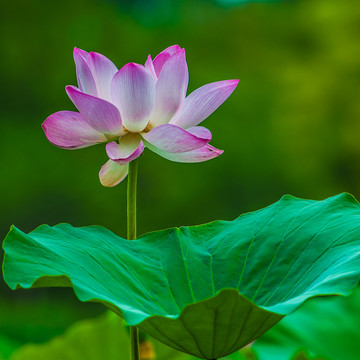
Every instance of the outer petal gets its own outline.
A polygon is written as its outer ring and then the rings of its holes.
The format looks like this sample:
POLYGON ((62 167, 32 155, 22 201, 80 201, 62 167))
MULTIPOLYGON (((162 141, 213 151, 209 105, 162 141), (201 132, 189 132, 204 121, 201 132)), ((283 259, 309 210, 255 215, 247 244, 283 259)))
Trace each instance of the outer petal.
POLYGON ((179 111, 170 122, 171 123, 186 128, 192 127, 199 124, 218 108, 231 94, 240 80, 227 80, 212 83, 202 86, 187 96, 182 106, 179 111))
POLYGON ((203 147, 206 144, 210 141, 211 137, 210 131, 207 133, 203 132, 204 137, 193 134, 188 131, 181 128, 177 126, 169 124, 165 124, 157 127, 152 130, 148 133, 141 134, 147 147, 148 145, 151 149, 153 148, 149 146, 150 144, 154 147, 158 148, 159 150, 174 153, 178 153, 185 152, 203 147))
POLYGON ((154 106, 155 96, 155 83, 153 78, 149 71, 146 70, 144 66, 133 63, 129 63, 123 67, 117 72, 112 81, 111 88, 112 102, 117 105, 120 111, 124 126, 131 132, 141 132, 146 127, 151 115, 154 106))
POLYGON ((152 125, 155 126, 168 123, 177 111, 185 99, 189 78, 188 69, 185 56, 185 50, 179 50, 166 61, 159 76, 156 86, 156 99, 153 113, 150 120, 152 125))
POLYGON ((110 159, 114 161, 120 165, 124 165, 133 160, 139 157, 142 153, 144 149, 144 145, 139 135, 129 134, 122 137, 119 141, 119 143, 115 142, 108 143, 106 146, 107 155, 108 155, 110 159))
POLYGON ((181 49, 178 45, 174 45, 165 49, 154 58, 153 64, 155 71, 156 75, 159 76, 163 66, 168 59, 174 54, 181 49))
POLYGON ((73 86, 67 86, 66 90, 69 97, 88 123, 92 127, 96 130, 105 134, 120 135, 122 134, 122 123, 119 111, 114 105, 104 100, 83 93, 73 86))
POLYGON ((94 78, 90 69, 87 62, 88 53, 81 49, 75 48, 73 54, 76 67, 77 78, 79 89, 83 92, 90 95, 97 96, 97 92, 94 78))
POLYGON ((117 68, 108 58, 101 54, 93 52, 91 52, 88 57, 87 62, 88 66, 92 73, 96 86, 98 97, 106 100, 111 101, 110 88, 111 83, 112 79, 118 70, 117 68))
POLYGON ((206 161, 214 158, 222 154, 223 150, 216 149, 216 148, 208 144, 198 149, 187 152, 177 153, 172 153, 163 151, 155 147, 150 144, 145 144, 149 149, 161 156, 171 161, 185 163, 194 163, 206 161))
POLYGON ((110 187, 116 186, 118 184, 127 176, 128 172, 128 165, 120 165, 116 163, 111 160, 108 160, 102 167, 99 173, 99 175, 100 181, 103 186, 110 187))
POLYGON ((44 131, 46 136, 50 142, 59 147, 67 149, 78 149, 107 141, 105 135, 93 129, 86 121, 80 113, 69 111, 60 111, 49 116, 42 125, 44 131))

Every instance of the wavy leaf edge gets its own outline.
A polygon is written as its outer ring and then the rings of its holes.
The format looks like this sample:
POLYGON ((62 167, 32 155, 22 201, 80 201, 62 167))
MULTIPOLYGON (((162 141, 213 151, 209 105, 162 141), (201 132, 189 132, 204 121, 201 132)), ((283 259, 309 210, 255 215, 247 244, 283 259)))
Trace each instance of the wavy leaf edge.
MULTIPOLYGON (((189 309, 196 305, 206 303, 226 293, 232 293, 252 304, 256 308, 269 314, 281 316, 281 318, 293 312, 306 301, 312 298, 323 296, 347 296, 351 294, 354 289, 347 292, 327 293, 320 293, 316 295, 307 297, 302 301, 298 302, 296 308, 287 313, 280 313, 269 310, 267 307, 259 305, 252 301, 238 290, 234 288, 224 287, 216 292, 213 296, 185 305, 177 315, 166 315, 150 314, 144 317, 142 321, 132 323, 126 322, 131 326, 141 326, 144 322, 150 318, 164 318, 176 320, 182 317, 189 309)), ((6 260, 8 256, 6 252, 6 247, 10 235, 15 231, 28 235, 20 230, 13 224, 3 242, 3 248, 5 251, 2 267, 5 282, 12 290, 21 289, 27 289, 41 287, 36 285, 42 280, 51 279, 65 279, 66 285, 59 286, 62 287, 72 287, 77 298, 82 302, 98 302, 102 303, 111 310, 123 318, 122 309, 113 305, 111 302, 98 298, 83 298, 79 293, 78 288, 73 282, 69 276, 65 274, 52 276, 46 275, 38 277, 29 285, 24 285, 19 283, 11 284, 6 278, 4 270, 6 260)), ((223 224, 230 223, 250 214, 263 210, 283 201, 294 200, 301 200, 319 202, 319 200, 305 199, 288 194, 284 194, 278 201, 260 209, 244 213, 233 220, 217 220, 197 225, 189 226, 171 227, 166 229, 148 232, 133 240, 137 242, 144 241, 152 242, 152 239, 144 239, 149 234, 158 234, 170 231, 178 232, 184 229, 197 229, 211 225, 223 224)), ((109 230, 105 227, 100 225, 94 225, 75 227, 67 223, 60 223, 53 226, 42 224, 35 228, 31 233, 48 227, 52 228, 64 225, 79 229, 100 228, 115 236, 121 241, 130 241, 121 237, 109 230)), ((332 198, 345 198, 355 204, 360 206, 360 204, 353 195, 347 192, 344 192, 337 195, 323 199, 326 200, 332 198)), ((50 287, 59 287, 57 284, 50 287)))

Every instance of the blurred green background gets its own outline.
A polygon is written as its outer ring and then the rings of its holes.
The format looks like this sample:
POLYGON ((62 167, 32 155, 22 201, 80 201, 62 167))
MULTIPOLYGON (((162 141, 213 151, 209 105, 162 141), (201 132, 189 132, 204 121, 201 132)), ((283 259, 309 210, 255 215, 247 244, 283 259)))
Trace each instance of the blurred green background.
MULTIPOLYGON (((65 85, 77 83, 72 55, 73 47, 100 52, 108 57, 119 67, 130 61, 144 63, 148 54, 155 55, 169 45, 178 44, 186 49, 190 75, 189 92, 206 83, 239 77, 240 82, 232 97, 203 123, 213 132, 212 144, 226 152, 218 158, 201 164, 184 164, 172 163, 146 150, 139 162, 138 219, 139 234, 172 226, 197 224, 219 219, 233 219, 243 212, 255 210, 276 201, 285 193, 306 198, 322 199, 346 190, 359 198, 360 190, 360 7, 353 1, 323 0, 264 1, 224 0, 144 1, 94 0, 3 0, 0 5, 1 85, 0 179, 2 210, 0 220, 0 234, 3 239, 12 223, 26 232, 44 223, 68 222, 76 226, 95 224, 102 225, 124 237, 126 230, 126 182, 110 189, 102 187, 98 180, 98 170, 107 159, 104 144, 71 152, 50 145, 40 126, 47 116, 57 111, 75 109, 64 90, 65 85)), ((10 353, 12 348, 28 341, 41 342, 62 331, 75 320, 100 314, 104 309, 94 304, 79 304, 70 290, 63 289, 10 292, 0 279, 0 334, 10 353)))

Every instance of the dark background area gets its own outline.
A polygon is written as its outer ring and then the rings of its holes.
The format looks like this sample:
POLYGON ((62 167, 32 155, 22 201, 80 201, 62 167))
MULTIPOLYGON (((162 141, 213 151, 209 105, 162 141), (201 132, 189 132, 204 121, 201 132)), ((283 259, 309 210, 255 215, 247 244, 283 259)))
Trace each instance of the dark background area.
MULTIPOLYGON (((173 226, 198 224, 218 219, 232 220, 244 212, 256 210, 278 200, 285 193, 305 198, 321 199, 346 190, 359 198, 360 190, 360 7, 350 1, 326 0, 306 0, 254 3, 226 6, 232 1, 143 1, 55 0, 5 1, 0 4, 1 86, 0 176, 1 199, 0 235, 3 239, 12 223, 24 231, 30 231, 43 223, 54 224, 68 222, 76 226, 97 224, 102 225, 122 236, 126 235, 126 181, 114 188, 102 188, 98 179, 98 170, 107 159, 104 144, 75 151, 60 150, 49 143, 40 126, 47 116, 57 111, 75 109, 64 90, 65 85, 77 83, 72 55, 73 47, 102 53, 111 59, 119 68, 129 61, 144 63, 149 53, 154 56, 167 46, 178 44, 186 49, 190 77, 188 93, 206 83, 239 77, 240 83, 232 96, 203 123, 213 132, 212 145, 225 150, 219 158, 201 164, 180 164, 167 161, 147 149, 139 161, 138 205, 138 234, 173 226)), ((80 304, 68 289, 52 289, 10 292, 1 279, 0 286, 0 333, 16 342, 41 341, 59 332, 74 320, 100 313, 104 309, 94 304, 80 304)))

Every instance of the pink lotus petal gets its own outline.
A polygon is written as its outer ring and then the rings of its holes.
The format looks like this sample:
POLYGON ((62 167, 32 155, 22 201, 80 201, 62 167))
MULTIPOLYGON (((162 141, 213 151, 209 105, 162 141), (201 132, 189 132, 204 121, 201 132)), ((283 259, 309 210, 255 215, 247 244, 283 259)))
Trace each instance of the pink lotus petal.
POLYGON ((170 123, 186 128, 192 127, 198 125, 219 107, 231 94, 240 80, 226 80, 208 84, 199 88, 187 96, 182 106, 178 112, 170 122, 170 123))
POLYGON ((90 95, 97 96, 97 92, 94 78, 89 67, 87 63, 87 57, 88 53, 80 49, 75 48, 73 54, 76 67, 76 71, 78 84, 80 90, 85 93, 90 95))
POLYGON ((111 88, 112 102, 119 108, 124 126, 131 132, 141 132, 147 125, 151 115, 154 106, 155 96, 155 83, 153 78, 149 71, 146 70, 144 66, 133 63, 129 63, 123 67, 117 72, 112 81, 111 88))
POLYGON ((208 141, 208 142, 211 140, 212 136, 211 132, 207 128, 200 126, 194 126, 196 127, 189 128, 186 130, 190 133, 198 137, 209 140, 208 141))
POLYGON ((156 56, 153 62, 153 65, 157 76, 158 78, 161 71, 163 66, 168 59, 174 54, 181 49, 178 45, 174 45, 165 49, 156 56))
POLYGON ((76 48, 75 46, 74 51, 74 52, 76 51, 77 53, 83 57, 86 62, 87 60, 89 54, 90 53, 86 51, 79 48, 76 48))
POLYGON ((210 141, 211 137, 211 132, 209 137, 207 133, 205 139, 200 136, 195 135, 177 126, 169 124, 165 124, 157 127, 152 130, 148 133, 142 134, 146 147, 150 144, 154 147, 158 148, 159 150, 174 153, 178 153, 185 152, 203 147, 206 144, 210 141))
POLYGON ((148 57, 145 63, 145 67, 151 74, 152 75, 155 82, 156 84, 157 80, 157 76, 154 67, 153 62, 151 56, 152 55, 148 55, 148 57))
POLYGON ((104 100, 83 93, 73 86, 67 86, 66 90, 69 97, 88 123, 92 127, 99 132, 106 134, 117 135, 121 135, 123 131, 121 117, 118 109, 112 104, 104 100))
POLYGON ((198 149, 186 152, 178 153, 165 152, 155 147, 150 144, 151 146, 145 145, 151 150, 161 156, 171 161, 185 163, 192 163, 203 162, 214 158, 222 154, 223 150, 216 149, 216 148, 208 144, 198 149))
POLYGON ((124 165, 133 160, 139 157, 142 153, 144 149, 144 145, 139 135, 132 134, 128 134, 121 138, 120 137, 119 144, 116 142, 107 143, 106 148, 107 154, 110 159, 114 161, 120 165, 124 165))
POLYGON ((111 160, 108 160, 102 167, 99 173, 99 176, 101 184, 106 187, 112 187, 117 185, 118 184, 123 180, 124 180, 128 173, 128 165, 120 165, 116 163, 111 160))
POLYGON ((158 79, 156 86, 156 96, 154 110, 151 117, 151 123, 154 127, 159 125, 168 123, 177 111, 185 99, 189 78, 188 69, 185 56, 185 50, 182 49, 177 52, 168 59, 164 65, 158 79))
POLYGON ((67 149, 77 149, 86 147, 107 141, 107 139, 104 134, 98 132, 89 125, 80 113, 69 111, 60 111, 49 116, 42 125, 44 131, 46 136, 50 142, 59 147, 67 149))
POLYGON ((118 70, 117 68, 108 58, 101 54, 93 52, 91 52, 87 58, 87 62, 88 66, 92 73, 96 86, 98 97, 111 102, 110 87, 112 79, 118 70))

